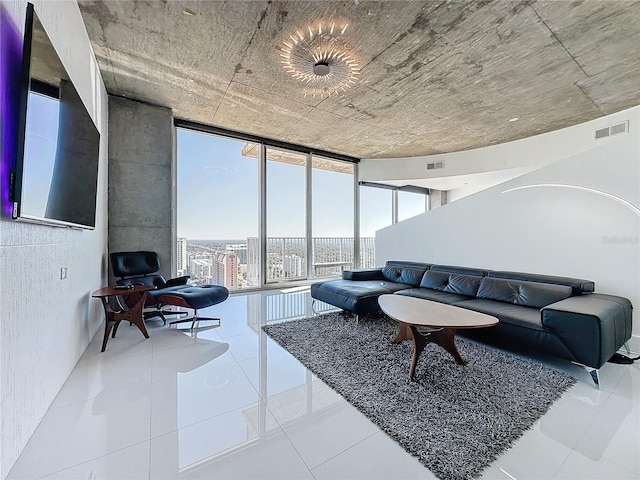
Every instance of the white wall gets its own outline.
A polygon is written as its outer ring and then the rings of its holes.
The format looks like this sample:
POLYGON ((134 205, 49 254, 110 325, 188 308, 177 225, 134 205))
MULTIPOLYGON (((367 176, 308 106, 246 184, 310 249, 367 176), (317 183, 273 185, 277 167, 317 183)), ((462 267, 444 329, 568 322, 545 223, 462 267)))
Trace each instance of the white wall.
MULTIPOLYGON (((416 261, 576 277, 595 280, 597 292, 620 295, 629 298, 635 306, 633 336, 640 337, 640 216, 629 208, 609 198, 590 192, 564 188, 542 187, 501 193, 510 188, 544 183, 565 184, 587 187, 615 195, 635 205, 640 205, 640 106, 592 122, 555 132, 553 143, 562 146, 563 158, 548 166, 379 231, 376 235, 376 260, 379 265, 390 259, 416 261), (593 141, 593 129, 621 122, 630 119, 630 133, 593 141)), ((507 155, 516 155, 520 152, 547 154, 549 134, 495 147, 507 155)), ((491 153, 487 148, 477 153, 482 157, 491 153)), ((474 151, 464 152, 465 157, 472 158, 474 151)), ((451 159, 455 161, 458 154, 450 154, 451 159)))
MULTIPOLYGON (((2 317, 0 323, 0 453, 0 478, 5 478, 30 437, 101 323, 104 315, 98 301, 90 297, 91 292, 103 285, 107 277, 107 97, 77 3, 68 1, 32 0, 39 16, 80 95, 96 123, 101 134, 97 228, 93 231, 81 231, 15 222, 3 215, 0 219, 0 292, 2 317), (60 280, 60 267, 68 267, 68 279, 60 280)), ((10 21, 21 36, 24 28, 26 0, 0 0, 4 21, 10 21)), ((7 92, 4 84, 2 94, 7 92)))

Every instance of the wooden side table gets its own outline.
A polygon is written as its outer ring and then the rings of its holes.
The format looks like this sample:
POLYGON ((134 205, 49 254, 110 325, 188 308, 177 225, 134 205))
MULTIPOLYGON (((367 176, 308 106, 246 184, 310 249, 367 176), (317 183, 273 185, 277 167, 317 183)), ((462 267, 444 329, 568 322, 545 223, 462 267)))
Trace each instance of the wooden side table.
POLYGON ((144 323, 143 312, 144 305, 149 291, 157 287, 142 285, 135 285, 130 288, 122 289, 111 286, 104 287, 92 293, 92 297, 101 299, 105 312, 105 328, 103 342, 101 352, 104 352, 112 329, 113 328, 112 338, 115 337, 119 324, 123 320, 128 321, 136 325, 143 334, 145 338, 149 338, 149 336, 144 323), (109 297, 127 297, 135 294, 140 297, 137 303, 132 308, 127 308, 124 302, 117 301, 118 306, 117 310, 112 308, 108 301, 109 297))

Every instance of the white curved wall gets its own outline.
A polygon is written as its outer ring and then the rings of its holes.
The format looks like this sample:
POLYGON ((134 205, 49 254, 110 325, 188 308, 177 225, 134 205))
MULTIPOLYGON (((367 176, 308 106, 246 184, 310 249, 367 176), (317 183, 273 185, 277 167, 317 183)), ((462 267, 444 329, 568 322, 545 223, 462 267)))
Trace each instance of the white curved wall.
MULTIPOLYGON (((379 231, 376 235, 376 260, 379 265, 390 259, 407 260, 577 277, 595 280, 597 292, 621 295, 630 299, 634 306, 634 350, 640 349, 640 216, 630 208, 608 197, 588 191, 554 187, 538 187, 503 193, 507 189, 520 186, 542 184, 564 184, 585 187, 617 196, 636 206, 640 206, 640 106, 594 121, 548 134, 477 151, 480 160, 491 154, 491 148, 500 149, 502 156, 515 157, 522 153, 530 157, 538 152, 549 153, 550 143, 561 146, 553 163, 532 172, 379 231), (594 141, 592 133, 595 129, 621 122, 629 119, 629 133, 594 141)), ((459 155, 472 160, 474 150, 446 155, 453 165, 459 155)))

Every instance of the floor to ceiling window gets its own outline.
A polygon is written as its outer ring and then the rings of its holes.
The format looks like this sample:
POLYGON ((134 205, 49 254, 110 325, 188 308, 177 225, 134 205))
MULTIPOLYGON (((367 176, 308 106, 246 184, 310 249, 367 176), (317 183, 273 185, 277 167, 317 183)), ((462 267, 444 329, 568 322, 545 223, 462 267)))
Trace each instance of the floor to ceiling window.
POLYGON ((389 189, 365 186, 360 186, 360 264, 361 268, 370 268, 376 266, 375 255, 375 231, 388 226, 393 223, 393 190, 389 189))
POLYGON ((271 283, 286 280, 298 280, 307 278, 307 249, 306 228, 307 216, 306 199, 307 155, 294 152, 266 147, 266 246, 267 250, 266 265, 266 282, 271 283))
POLYGON ((398 211, 397 216, 397 221, 402 221, 420 214, 425 213, 426 209, 426 197, 425 193, 420 193, 411 191, 397 190, 397 207, 398 211))
POLYGON ((344 269, 358 267, 355 256, 355 164, 330 158, 184 128, 177 128, 177 274, 190 276, 193 284, 215 283, 227 286, 231 290, 254 288, 286 282, 339 275, 344 269))
POLYGON ((179 275, 191 275, 190 282, 196 284, 214 283, 227 286, 231 290, 254 289, 286 282, 338 276, 346 269, 377 267, 375 255, 375 232, 392 224, 425 212, 428 189, 409 186, 400 187, 368 183, 359 185, 359 211, 355 212, 356 164, 323 155, 265 144, 257 141, 228 137, 225 132, 201 131, 178 127, 177 132, 177 269, 179 275), (359 221, 359 234, 354 228, 359 221))
POLYGON ((411 186, 396 187, 390 185, 362 182, 359 187, 360 197, 360 268, 369 268, 377 265, 375 258, 375 231, 420 214, 426 212, 428 189, 411 186))
POLYGON ((354 250, 355 245, 354 238, 354 165, 329 159, 323 157, 313 156, 311 177, 312 181, 312 248, 311 277, 315 278, 341 274, 343 270, 355 267, 354 250))
POLYGON ((254 150, 247 149, 247 143, 229 138, 177 128, 177 263, 178 275, 191 275, 190 282, 196 284, 214 283, 224 285, 231 290, 247 288, 256 288, 260 286, 260 247, 257 240, 259 229, 259 160, 254 150))

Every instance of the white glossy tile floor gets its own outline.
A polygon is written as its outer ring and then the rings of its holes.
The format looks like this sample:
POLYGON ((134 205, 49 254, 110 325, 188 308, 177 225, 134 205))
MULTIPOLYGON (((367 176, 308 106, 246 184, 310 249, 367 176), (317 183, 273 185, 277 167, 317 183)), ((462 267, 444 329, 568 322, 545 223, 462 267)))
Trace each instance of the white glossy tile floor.
MULTIPOLYGON (((273 291, 235 296, 201 314, 222 317, 222 326, 214 329, 200 328, 195 339, 186 330, 164 327, 160 321, 148 321, 150 338, 145 340, 135 326, 121 325, 116 338, 110 339, 105 353, 100 352, 102 330, 91 342, 10 473, 8 479, 185 479, 431 479, 433 475, 344 399, 326 386, 289 354, 261 332, 261 324, 311 314, 308 288, 290 293, 273 291)), ((551 365, 568 371, 579 380, 516 444, 485 470, 482 479, 640 479, 640 365, 605 365, 601 370, 602 390, 595 390, 587 373, 562 361, 551 365)))

